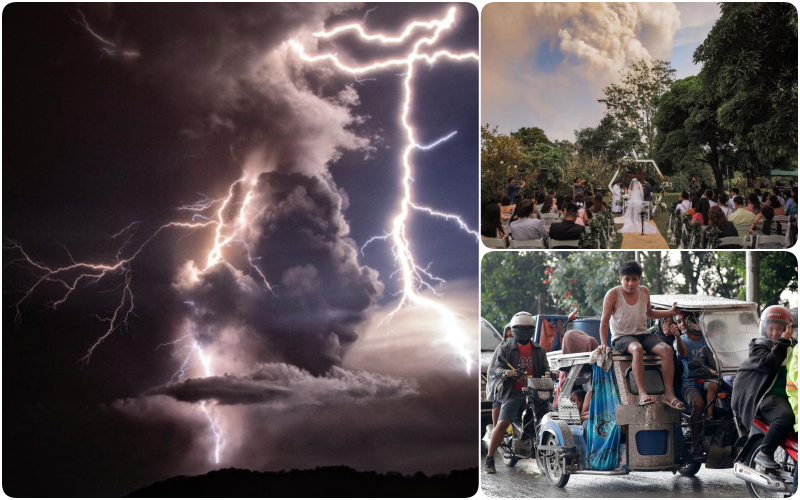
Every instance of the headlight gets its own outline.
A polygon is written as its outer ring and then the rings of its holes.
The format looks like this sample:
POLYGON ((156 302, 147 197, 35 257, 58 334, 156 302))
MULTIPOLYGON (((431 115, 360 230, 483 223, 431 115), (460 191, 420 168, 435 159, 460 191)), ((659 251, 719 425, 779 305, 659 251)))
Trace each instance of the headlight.
POLYGON ((538 397, 541 399, 546 400, 550 398, 550 394, 552 394, 548 391, 537 391, 538 393, 538 397))

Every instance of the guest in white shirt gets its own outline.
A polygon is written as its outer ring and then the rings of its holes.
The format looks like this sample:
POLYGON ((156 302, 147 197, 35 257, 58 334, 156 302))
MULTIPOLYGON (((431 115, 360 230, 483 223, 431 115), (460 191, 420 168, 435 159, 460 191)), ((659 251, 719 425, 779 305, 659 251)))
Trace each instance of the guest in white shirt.
POLYGON ((676 209, 679 214, 684 214, 688 213, 688 211, 692 206, 691 202, 689 198, 689 194, 685 191, 679 194, 679 200, 676 205, 676 209))

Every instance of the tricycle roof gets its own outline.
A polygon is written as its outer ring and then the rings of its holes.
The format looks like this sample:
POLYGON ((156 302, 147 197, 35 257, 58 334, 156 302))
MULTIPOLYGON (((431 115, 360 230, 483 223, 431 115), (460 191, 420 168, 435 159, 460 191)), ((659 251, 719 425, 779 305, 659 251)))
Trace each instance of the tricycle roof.
POLYGON ((749 309, 754 308, 757 304, 750 302, 724 298, 701 295, 677 294, 673 295, 651 295, 651 305, 658 306, 670 308, 675 301, 679 309, 696 310, 719 309, 749 309))

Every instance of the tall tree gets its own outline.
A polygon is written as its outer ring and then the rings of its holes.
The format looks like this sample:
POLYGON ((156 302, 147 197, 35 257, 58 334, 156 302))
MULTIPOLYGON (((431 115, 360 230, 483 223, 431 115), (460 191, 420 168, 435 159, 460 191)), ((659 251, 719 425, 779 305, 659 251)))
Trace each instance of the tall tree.
POLYGON ((733 132, 738 145, 753 151, 763 170, 779 166, 796 165, 797 157, 798 89, 798 20, 796 7, 790 3, 759 2, 755 3, 721 3, 721 14, 704 41, 694 52, 694 62, 703 64, 699 77, 701 83, 718 105, 716 113, 719 125, 733 132))
POLYGON ((623 68, 620 73, 620 83, 611 85, 603 90, 606 97, 598 101, 606 105, 607 113, 612 116, 624 126, 636 130, 639 136, 640 146, 637 150, 652 159, 655 148, 656 129, 653 120, 657 106, 658 98, 669 89, 674 80, 675 71, 667 61, 656 60, 649 64, 645 59, 639 59, 630 66, 623 68))
MULTIPOLYGON (((780 298, 784 291, 798 292, 798 269, 796 257, 788 252, 779 252, 760 252, 759 272, 760 276, 760 300, 762 308, 772 305, 790 305, 780 298)), ((739 286, 732 290, 729 297, 745 300, 744 278, 746 274, 746 261, 744 252, 719 252, 719 265, 734 272, 738 279, 739 286)))
POLYGON ((575 137, 575 147, 578 154, 587 158, 592 166, 598 166, 604 164, 615 164, 636 148, 639 141, 639 132, 635 129, 623 126, 611 115, 605 114, 596 128, 589 127, 574 131, 575 137))
POLYGON ((481 267, 481 316, 494 325, 504 325, 516 312, 527 311, 535 314, 541 312, 558 314, 562 312, 550 297, 549 273, 544 272, 557 262, 563 253, 527 252, 491 252, 484 256, 481 267), (545 303, 539 302, 544 297, 545 303))
POLYGON ((481 197, 483 202, 505 191, 508 176, 515 176, 517 172, 517 165, 526 160, 524 149, 518 140, 513 137, 499 133, 497 127, 491 128, 488 124, 481 127, 481 197))
POLYGON ((659 98, 654 120, 657 129, 655 159, 665 172, 673 173, 687 170, 697 162, 708 164, 711 168, 717 188, 723 190, 723 159, 739 154, 736 147, 732 144, 733 134, 720 126, 717 122, 717 105, 708 92, 703 89, 698 78, 693 75, 673 83, 669 90, 659 98))
POLYGON ((549 144, 550 142, 545 133, 540 127, 523 127, 515 132, 511 132, 511 136, 518 140, 526 150, 530 150, 535 146, 542 143, 549 144))

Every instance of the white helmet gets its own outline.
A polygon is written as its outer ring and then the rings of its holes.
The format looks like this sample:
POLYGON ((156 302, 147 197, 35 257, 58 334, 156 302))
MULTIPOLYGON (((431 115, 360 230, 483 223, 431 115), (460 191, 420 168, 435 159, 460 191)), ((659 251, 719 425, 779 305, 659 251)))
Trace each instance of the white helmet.
POLYGON ((536 320, 530 313, 522 311, 515 314, 510 323, 512 329, 512 333, 517 342, 523 345, 525 345, 531 341, 536 327, 536 320))
POLYGON ((528 312, 521 311, 515 314, 509 324, 512 328, 516 326, 535 326, 536 322, 535 318, 528 312))

